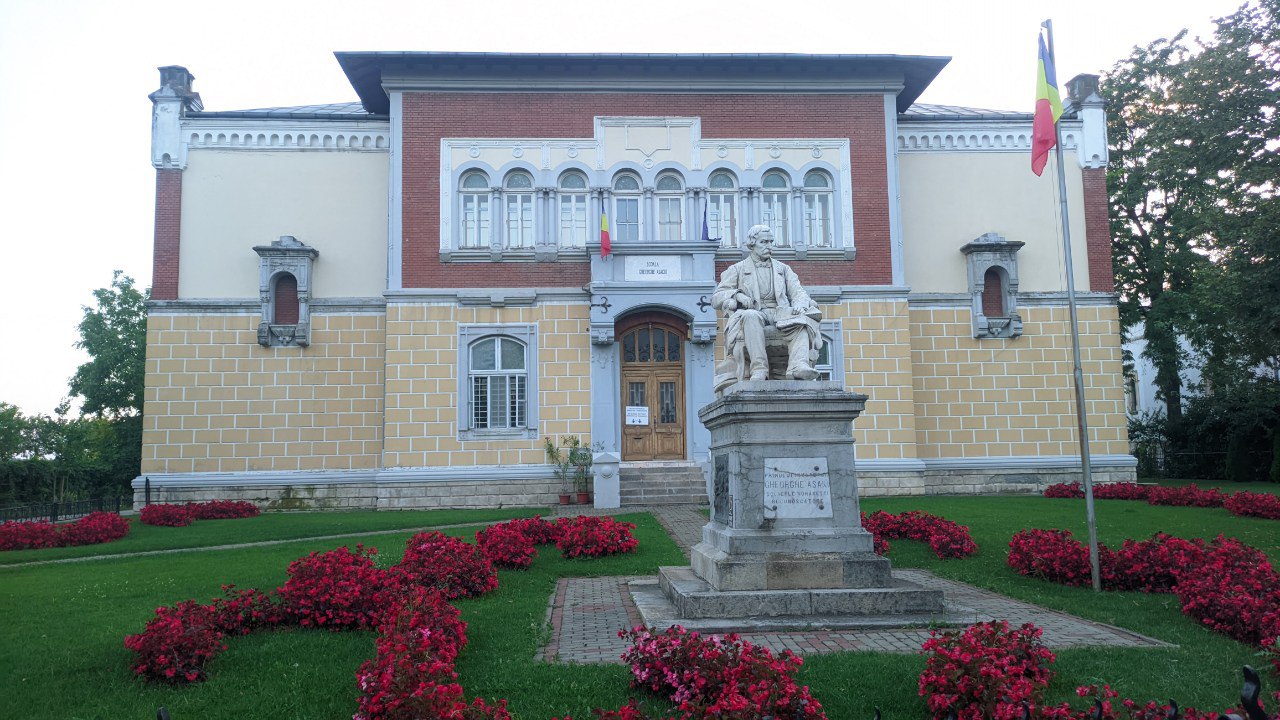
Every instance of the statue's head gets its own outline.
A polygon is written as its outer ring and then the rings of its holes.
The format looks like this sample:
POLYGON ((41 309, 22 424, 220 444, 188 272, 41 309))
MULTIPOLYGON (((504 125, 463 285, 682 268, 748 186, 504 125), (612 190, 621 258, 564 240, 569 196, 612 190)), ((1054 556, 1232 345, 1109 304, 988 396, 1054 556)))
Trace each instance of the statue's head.
POLYGON ((746 245, 752 256, 758 259, 766 259, 770 257, 774 240, 771 228, 767 225, 759 224, 751 227, 748 231, 746 239, 746 245))

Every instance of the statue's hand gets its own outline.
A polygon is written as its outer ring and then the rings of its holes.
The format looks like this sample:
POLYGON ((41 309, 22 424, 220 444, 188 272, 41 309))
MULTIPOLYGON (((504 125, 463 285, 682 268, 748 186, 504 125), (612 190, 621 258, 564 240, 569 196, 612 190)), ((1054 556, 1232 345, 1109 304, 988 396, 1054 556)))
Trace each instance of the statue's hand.
POLYGON ((753 305, 752 299, 744 293, 739 292, 734 295, 734 300, 738 307, 749 309, 751 309, 753 305))

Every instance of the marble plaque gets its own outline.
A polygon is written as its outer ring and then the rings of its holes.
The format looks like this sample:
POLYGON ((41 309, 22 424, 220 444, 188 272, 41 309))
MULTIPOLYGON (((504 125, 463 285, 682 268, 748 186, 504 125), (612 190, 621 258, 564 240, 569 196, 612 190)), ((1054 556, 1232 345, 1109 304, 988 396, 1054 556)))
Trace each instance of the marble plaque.
POLYGON ((833 514, 827 461, 825 457, 809 458, 764 458, 764 504, 766 508, 775 508, 776 518, 832 518, 833 514))
POLYGON ((625 256, 624 273, 624 281, 651 281, 666 282, 682 280, 681 265, 681 258, 677 256, 649 255, 625 256))

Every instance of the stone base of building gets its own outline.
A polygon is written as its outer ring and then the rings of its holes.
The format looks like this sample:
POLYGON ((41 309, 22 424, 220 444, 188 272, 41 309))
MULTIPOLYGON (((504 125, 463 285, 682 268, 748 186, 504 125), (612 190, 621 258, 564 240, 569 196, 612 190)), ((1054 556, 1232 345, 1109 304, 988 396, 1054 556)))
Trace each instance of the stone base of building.
MULTIPOLYGON (((176 503, 223 499, 251 501, 263 509, 282 510, 330 509, 334 510, 535 507, 556 505, 562 489, 548 466, 530 466, 331 471, 153 474, 136 478, 132 484, 136 508, 146 502, 146 480, 150 480, 151 502, 176 503)), ((885 462, 863 461, 857 463, 860 497, 985 494, 1038 494, 1053 483, 1080 481, 1079 458, 1065 457, 918 460, 885 462)), ((1127 455, 1093 456, 1092 476, 1095 483, 1136 482, 1136 459, 1127 455)), ((596 491, 596 507, 617 507, 602 503, 602 493, 596 491)))

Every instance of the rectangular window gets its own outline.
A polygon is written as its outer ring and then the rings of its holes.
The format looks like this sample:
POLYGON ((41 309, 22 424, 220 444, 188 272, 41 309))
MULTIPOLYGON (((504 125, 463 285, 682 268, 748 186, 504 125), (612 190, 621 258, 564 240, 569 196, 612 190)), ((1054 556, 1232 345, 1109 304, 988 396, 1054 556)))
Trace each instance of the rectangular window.
POLYGON ((480 194, 463 194, 462 199, 463 234, 461 248, 488 248, 491 243, 489 196, 480 194))
POLYGON ((587 204, 588 196, 584 194, 561 194, 560 199, 560 246, 567 248, 584 248, 588 237, 587 214, 587 204))
POLYGON ((736 227, 736 196, 728 194, 710 194, 707 211, 709 235, 713 239, 718 239, 721 245, 727 247, 736 247, 739 243, 736 227))
POLYGON ((511 249, 519 249, 532 248, 534 244, 533 231, 533 198, 531 194, 506 194, 507 220, 507 227, 506 248, 511 249))
POLYGON ((640 237, 639 202, 639 198, 617 198, 615 202, 615 222, 617 234, 616 241, 621 242, 638 242, 640 237))
POLYGON ((788 212, 789 193, 763 193, 763 224, 769 226, 774 236, 775 246, 784 247, 790 246, 788 212))
POLYGON ((682 197, 662 197, 658 199, 659 223, 659 240, 663 242, 677 242, 683 239, 682 234, 682 197))
POLYGON ((804 219, 805 241, 807 246, 821 248, 832 247, 832 230, 831 197, 830 193, 805 193, 804 198, 804 219))
POLYGON ((526 409, 526 376, 522 374, 494 375, 472 376, 472 388, 473 428, 480 430, 494 430, 517 429, 525 427, 526 409))

